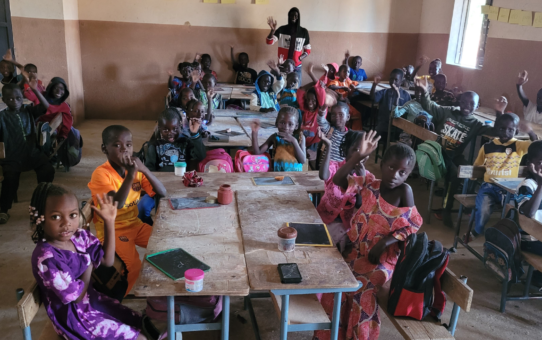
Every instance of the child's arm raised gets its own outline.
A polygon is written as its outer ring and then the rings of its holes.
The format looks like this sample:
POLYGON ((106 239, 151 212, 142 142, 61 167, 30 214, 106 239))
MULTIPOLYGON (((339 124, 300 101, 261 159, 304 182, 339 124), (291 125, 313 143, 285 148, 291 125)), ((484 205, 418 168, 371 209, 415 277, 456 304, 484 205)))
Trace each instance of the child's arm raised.
POLYGON ((318 81, 318 80, 314 74, 313 72, 314 68, 314 65, 311 63, 309 66, 309 75, 313 82, 317 83, 318 81))
MULTIPOLYGON (((190 89, 191 87, 194 91, 195 90, 196 84, 200 84, 200 79, 201 79, 200 74, 201 73, 197 70, 193 70, 191 74, 192 82, 190 85, 190 89)), ((200 88, 202 88, 201 85, 200 86, 200 88)))
POLYGON ((237 65, 237 62, 235 61, 234 54, 234 46, 232 45, 230 45, 231 49, 230 51, 231 57, 231 61, 233 69, 235 69, 237 65))
POLYGON ((502 96, 500 98, 496 98, 494 107, 496 112, 496 117, 500 117, 505 111, 506 108, 508 104, 506 97, 502 96))
POLYGON ((113 197, 113 201, 118 202, 117 208, 119 209, 123 208, 126 202, 126 199, 132 187, 133 182, 138 171, 137 163, 133 161, 131 155, 124 155, 121 160, 121 164, 127 171, 122 184, 118 191, 112 191, 108 192, 108 195, 113 197))
POLYGON ((270 27, 271 30, 267 38, 268 41, 273 40, 273 37, 277 28, 277 21, 272 18, 274 17, 268 17, 267 22, 270 27))
POLYGON ((260 155, 264 153, 268 150, 272 143, 275 134, 271 135, 266 141, 265 143, 260 146, 258 142, 258 132, 261 126, 260 121, 256 119, 251 124, 252 145, 254 152, 255 155, 260 155))
POLYGON ((173 71, 169 70, 168 71, 168 76, 169 74, 168 81, 168 88, 172 89, 174 88, 173 79, 174 75, 173 71))
POLYGON ((338 186, 345 190, 348 188, 348 177, 352 170, 356 168, 364 158, 371 154, 376 148, 381 137, 377 135, 376 131, 371 130, 362 136, 361 147, 359 151, 352 157, 340 168, 337 171, 333 178, 333 183, 338 186))
POLYGON ((117 215, 117 208, 118 202, 114 201, 112 197, 104 193, 103 197, 96 195, 96 198, 100 207, 91 206, 91 209, 104 221, 105 231, 103 246, 104 251, 104 255, 100 263, 106 267, 113 267, 115 252, 115 219, 117 215))
POLYGON ((206 94, 207 96, 208 105, 207 109, 207 113, 205 117, 205 120, 207 120, 207 126, 209 126, 212 124, 213 116, 213 107, 212 109, 213 100, 216 95, 216 94, 213 89, 209 89, 206 94))
POLYGON ((530 163, 529 166, 531 173, 533 173, 538 186, 537 187, 530 200, 520 206, 519 212, 530 218, 534 217, 539 208, 542 201, 542 170, 536 172, 534 164, 530 163))
POLYGON ((345 55, 345 59, 343 63, 343 64, 349 66, 349 62, 350 56, 349 50, 346 50, 345 55))
POLYGON ((163 184, 157 179, 154 175, 141 161, 138 157, 131 157, 132 162, 137 166, 139 172, 141 172, 147 179, 150 183, 155 193, 160 196, 163 197, 167 196, 167 191, 163 184))
POLYGON ((523 120, 519 122, 518 131, 524 133, 525 133, 528 135, 529 135, 531 141, 535 141, 538 140, 538 137, 534 131, 529 123, 523 120))
POLYGON ((50 105, 49 103, 38 89, 38 80, 36 79, 29 80, 28 73, 26 72, 22 72, 23 76, 26 81, 31 89, 38 99, 40 103, 40 105, 45 109, 43 110, 47 111, 50 105))
POLYGON ((412 73, 412 78, 414 78, 422 66, 426 64, 429 60, 430 59, 426 56, 421 56, 423 57, 420 57, 417 65, 416 66, 416 67, 412 73))
POLYGON ((319 174, 319 178, 322 180, 327 181, 330 175, 329 168, 331 152, 330 153, 331 146, 331 142, 322 131, 321 129, 318 129, 318 136, 322 141, 323 145, 325 145, 325 149, 322 164, 320 165, 319 174))
POLYGON ((3 60, 14 65, 15 66, 22 72, 24 71, 24 66, 21 64, 15 61, 12 57, 12 53, 10 48, 9 48, 3 57, 3 60))
POLYGON ((380 83, 381 79, 381 77, 380 76, 376 76, 374 79, 372 87, 370 92, 370 96, 373 101, 375 100, 375 94, 377 85, 380 83))
POLYGON ((525 70, 519 74, 518 77, 516 85, 517 85, 517 91, 520 99, 525 107, 527 107, 529 103, 529 100, 523 89, 523 85, 528 82, 528 72, 525 70))

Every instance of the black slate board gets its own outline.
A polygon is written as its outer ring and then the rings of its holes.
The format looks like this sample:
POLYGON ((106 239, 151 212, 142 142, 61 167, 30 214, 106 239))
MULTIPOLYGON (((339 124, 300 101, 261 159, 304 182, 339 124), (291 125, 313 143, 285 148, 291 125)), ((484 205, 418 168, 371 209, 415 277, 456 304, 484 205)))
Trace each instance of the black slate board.
POLYGON ((209 208, 213 208, 220 207, 220 204, 216 203, 209 203, 205 202, 206 197, 190 197, 186 198, 173 198, 169 199, 170 207, 174 210, 196 209, 209 208))
POLYGON ((311 223, 288 223, 288 226, 296 229, 297 231, 296 245, 322 246, 329 247, 333 247, 333 242, 330 236, 325 224, 311 223))
POLYGON ((278 181, 273 177, 256 177, 252 178, 253 182, 256 186, 266 186, 287 185, 295 185, 295 182, 289 176, 285 176, 283 180, 282 181, 278 181))
POLYGON ((215 131, 214 133, 220 134, 226 136, 235 136, 242 135, 245 134, 240 132, 234 131, 227 132, 226 130, 221 130, 219 131, 215 131))
POLYGON ((210 270, 210 267, 182 249, 183 248, 177 248, 156 253, 147 256, 147 261, 168 276, 174 280, 184 278, 185 271, 189 269, 200 269, 206 272, 210 270))

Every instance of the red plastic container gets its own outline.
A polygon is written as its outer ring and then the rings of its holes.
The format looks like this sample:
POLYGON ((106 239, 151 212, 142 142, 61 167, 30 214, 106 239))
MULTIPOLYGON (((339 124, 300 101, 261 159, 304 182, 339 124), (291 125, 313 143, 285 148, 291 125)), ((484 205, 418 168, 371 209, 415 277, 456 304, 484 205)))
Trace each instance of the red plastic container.
POLYGON ((227 184, 224 184, 219 188, 217 197, 218 203, 219 203, 223 205, 228 205, 232 202, 233 198, 233 191, 231 190, 231 186, 227 184))

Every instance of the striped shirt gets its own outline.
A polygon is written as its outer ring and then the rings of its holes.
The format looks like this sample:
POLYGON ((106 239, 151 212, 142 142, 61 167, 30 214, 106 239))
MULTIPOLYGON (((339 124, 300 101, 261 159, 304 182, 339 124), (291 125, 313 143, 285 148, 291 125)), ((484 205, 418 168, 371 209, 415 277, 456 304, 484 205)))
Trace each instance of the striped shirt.
MULTIPOLYGON (((345 157, 341 157, 340 154, 339 148, 343 139, 344 135, 349 131, 345 126, 345 130, 346 131, 342 132, 335 128, 334 127, 332 132, 331 137, 327 137, 330 139, 331 143, 330 157, 331 161, 343 162, 344 158, 345 157)), ((321 129, 323 133, 327 136, 331 128, 332 128, 329 122, 322 116, 318 115, 317 122, 321 129)))

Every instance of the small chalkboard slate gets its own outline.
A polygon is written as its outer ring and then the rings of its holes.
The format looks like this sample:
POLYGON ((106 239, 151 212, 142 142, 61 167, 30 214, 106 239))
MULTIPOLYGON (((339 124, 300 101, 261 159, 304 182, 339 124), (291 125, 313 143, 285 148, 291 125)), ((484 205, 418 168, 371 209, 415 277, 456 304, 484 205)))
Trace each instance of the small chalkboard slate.
POLYGON ((213 133, 220 134, 226 136, 235 136, 242 135, 245 134, 240 132, 234 131, 227 132, 226 130, 219 130, 221 131, 216 131, 213 133))
POLYGON ((326 225, 317 223, 287 223, 287 226, 295 228, 297 232, 296 245, 303 246, 314 246, 331 247, 333 246, 333 242, 330 235, 326 225))
POLYGON ((209 203, 205 202, 206 197, 189 197, 185 198, 173 198, 169 199, 170 207, 174 210, 196 209, 209 208, 213 208, 220 207, 220 204, 216 203, 209 203))
POLYGON ((210 267, 182 249, 183 248, 173 249, 164 251, 149 255, 146 258, 148 262, 155 266, 155 267, 174 280, 182 279, 186 270, 191 269, 200 269, 206 272, 210 270, 210 267))
POLYGON ((229 136, 211 135, 208 138, 208 142, 222 142, 226 143, 229 142, 229 136))
POLYGON ((288 176, 284 176, 284 179, 281 181, 276 180, 275 177, 253 177, 252 180, 255 186, 266 186, 287 185, 295 185, 295 183, 292 178, 288 176))

